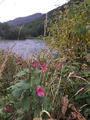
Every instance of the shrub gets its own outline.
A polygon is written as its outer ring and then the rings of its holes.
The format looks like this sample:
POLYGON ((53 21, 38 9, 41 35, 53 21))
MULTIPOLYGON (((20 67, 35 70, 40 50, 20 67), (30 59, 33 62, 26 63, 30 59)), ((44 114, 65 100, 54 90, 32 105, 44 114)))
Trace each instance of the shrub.
POLYGON ((54 24, 53 21, 50 28, 48 28, 48 36, 45 38, 48 45, 51 49, 56 49, 60 51, 61 54, 62 52, 62 56, 65 56, 69 58, 76 59, 80 59, 81 61, 82 57, 84 60, 85 58, 87 47, 90 47, 89 37, 90 35, 90 5, 90 1, 88 0, 84 0, 83 2, 79 1, 74 2, 69 5, 68 4, 64 6, 65 10, 64 11, 60 11, 59 9, 59 15, 55 17, 54 24))

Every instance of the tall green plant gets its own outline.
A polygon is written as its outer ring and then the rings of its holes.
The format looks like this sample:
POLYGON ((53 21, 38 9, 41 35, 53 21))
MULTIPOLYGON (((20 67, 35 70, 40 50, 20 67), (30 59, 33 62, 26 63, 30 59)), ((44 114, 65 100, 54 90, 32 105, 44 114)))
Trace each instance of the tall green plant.
POLYGON ((49 28, 48 29, 49 36, 46 39, 47 44, 48 44, 51 49, 55 49, 55 48, 59 50, 62 54, 62 56, 68 56, 68 57, 76 59, 77 58, 85 58, 86 50, 89 45, 90 47, 90 37, 89 39, 90 33, 90 2, 89 0, 85 0, 82 2, 78 1, 71 3, 73 4, 68 5, 68 4, 64 6, 65 10, 62 12, 63 11, 59 11, 59 15, 55 17, 55 22, 51 24, 51 27, 49 28))

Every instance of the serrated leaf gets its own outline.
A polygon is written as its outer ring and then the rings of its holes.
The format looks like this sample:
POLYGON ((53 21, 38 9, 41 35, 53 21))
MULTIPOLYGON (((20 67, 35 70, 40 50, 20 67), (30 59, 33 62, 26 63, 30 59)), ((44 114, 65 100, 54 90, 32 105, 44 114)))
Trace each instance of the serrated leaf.
POLYGON ((22 71, 18 73, 13 77, 15 78, 16 77, 20 77, 26 74, 25 71, 22 71))
POLYGON ((23 91, 21 90, 23 89, 17 89, 13 91, 12 94, 14 98, 18 99, 21 95, 23 91))
POLYGON ((25 69, 22 71, 21 71, 14 76, 14 78, 17 77, 21 77, 27 73, 30 72, 32 72, 32 70, 31 70, 27 68, 25 69))
POLYGON ((24 80, 21 81, 10 87, 10 88, 15 89, 20 88, 25 89, 29 89, 30 85, 29 87, 29 82, 26 80, 22 81, 24 80))

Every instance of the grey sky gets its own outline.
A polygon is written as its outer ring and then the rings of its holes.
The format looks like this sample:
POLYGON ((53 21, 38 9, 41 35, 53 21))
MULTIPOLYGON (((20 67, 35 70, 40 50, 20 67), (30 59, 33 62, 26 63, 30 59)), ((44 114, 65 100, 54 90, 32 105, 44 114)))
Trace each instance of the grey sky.
POLYGON ((66 2, 68 1, 66 0, 0 0, 0 22, 3 22, 14 19, 14 18, 26 16, 31 15, 35 13, 42 12, 40 13, 45 13, 55 8, 59 5, 60 6, 66 2))

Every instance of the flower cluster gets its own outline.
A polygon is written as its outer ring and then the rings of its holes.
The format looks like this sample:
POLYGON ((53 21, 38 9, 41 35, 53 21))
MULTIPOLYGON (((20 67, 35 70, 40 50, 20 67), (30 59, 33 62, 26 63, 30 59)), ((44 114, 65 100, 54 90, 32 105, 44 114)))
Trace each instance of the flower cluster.
POLYGON ((87 67, 87 65, 85 64, 81 64, 82 67, 87 67))
POLYGON ((63 66, 62 65, 60 62, 58 65, 57 63, 57 66, 58 68, 63 66))
POLYGON ((77 73, 74 71, 73 75, 76 76, 77 76, 77 73))
POLYGON ((41 98, 43 98, 45 95, 43 91, 43 88, 40 86, 37 87, 37 91, 36 91, 38 96, 41 98))
POLYGON ((38 61, 34 60, 36 61, 32 62, 32 66, 35 67, 35 68, 39 66, 39 65, 38 61))
MULTIPOLYGON (((32 66, 35 68, 37 68, 39 66, 39 62, 35 60, 36 61, 32 62, 32 66)), ((41 70, 45 70, 46 72, 47 69, 46 64, 43 64, 40 68, 41 70)))
POLYGON ((14 112, 14 108, 13 110, 10 105, 8 105, 3 109, 7 112, 14 112))
POLYGON ((46 72, 47 69, 46 64, 43 64, 40 68, 41 70, 45 70, 46 72))

